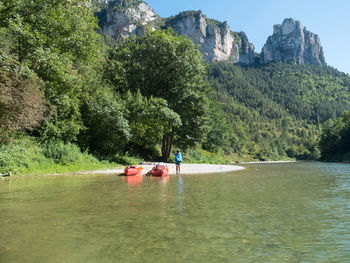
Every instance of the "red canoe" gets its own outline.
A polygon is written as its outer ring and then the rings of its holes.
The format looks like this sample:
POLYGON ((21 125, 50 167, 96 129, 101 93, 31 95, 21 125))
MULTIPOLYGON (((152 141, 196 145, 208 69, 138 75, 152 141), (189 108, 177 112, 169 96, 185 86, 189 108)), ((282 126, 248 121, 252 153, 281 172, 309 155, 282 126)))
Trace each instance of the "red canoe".
POLYGON ((166 166, 162 165, 157 165, 153 167, 151 171, 152 176, 165 176, 169 174, 169 170, 166 166))
POLYGON ((140 173, 141 173, 143 168, 141 167, 131 166, 129 166, 125 168, 124 171, 125 175, 129 176, 136 175, 140 173))

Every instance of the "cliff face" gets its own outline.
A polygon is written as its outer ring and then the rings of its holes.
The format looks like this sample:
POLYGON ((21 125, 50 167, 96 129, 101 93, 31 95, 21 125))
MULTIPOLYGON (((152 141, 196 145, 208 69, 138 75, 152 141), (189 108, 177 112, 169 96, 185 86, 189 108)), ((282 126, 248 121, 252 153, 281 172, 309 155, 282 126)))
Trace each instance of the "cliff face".
POLYGON ((141 36, 144 34, 146 25, 153 30, 161 26, 165 28, 170 26, 180 35, 185 35, 192 39, 194 43, 199 45, 199 48, 207 62, 221 61, 223 60, 238 63, 250 64, 254 63, 254 45, 249 42, 247 37, 243 32, 237 33, 232 32, 226 22, 222 23, 205 17, 201 11, 191 11, 183 12, 174 17, 169 18, 164 21, 154 12, 152 8, 145 3, 137 0, 132 1, 120 0, 115 1, 110 1, 107 8, 102 10, 96 14, 99 19, 100 33, 105 36, 110 36, 120 42, 130 35, 136 35, 141 36))
MULTIPOLYGON (((135 35, 142 36, 146 30, 146 26, 152 30, 159 28, 171 27, 180 35, 185 35, 193 40, 198 46, 204 57, 207 62, 226 61, 250 65, 255 63, 254 52, 254 45, 248 41, 248 39, 244 32, 232 32, 226 22, 220 22, 212 19, 208 19, 201 11, 190 11, 182 12, 176 16, 165 19, 160 18, 149 5, 142 1, 136 0, 111 0, 106 2, 107 7, 95 14, 99 17, 100 33, 105 36, 110 36, 120 42, 130 35, 135 35)), ((285 19, 281 25, 275 25, 273 35, 269 37, 260 54, 260 63, 264 64, 273 61, 293 61, 299 64, 307 64, 324 65, 326 64, 322 48, 319 37, 315 34, 306 30, 299 21, 291 19, 285 19)))
POLYGON ((127 1, 119 0, 117 1, 110 1, 108 7, 108 8, 102 10, 96 14, 99 19, 100 33, 105 36, 109 35, 118 41, 124 40, 127 36, 131 35, 135 35, 141 36, 144 34, 146 25, 149 25, 151 29, 155 29, 157 21, 161 19, 153 10, 150 6, 143 2, 139 1, 127 1))
POLYGON ((236 63, 239 62, 247 64, 250 64, 254 62, 254 47, 248 40, 244 33, 232 33, 226 22, 222 23, 205 17, 201 11, 187 11, 181 13, 166 20, 165 27, 171 27, 180 35, 185 35, 192 39, 194 43, 199 45, 199 49, 203 53, 204 57, 207 62, 222 61, 222 60, 229 61, 236 63))
POLYGON ((241 31, 242 32, 238 33, 239 37, 235 39, 241 40, 236 44, 234 44, 235 48, 237 48, 239 52, 236 52, 239 56, 236 61, 240 63, 247 64, 253 64, 254 62, 254 50, 255 48, 253 44, 249 42, 247 37, 245 33, 241 31))
POLYGON ((269 37, 262 50, 261 57, 261 63, 267 63, 271 61, 294 61, 299 64, 307 64, 324 65, 326 64, 322 48, 319 37, 311 32, 306 30, 299 21, 296 21, 292 19, 285 19, 281 25, 275 25, 273 35, 269 37))

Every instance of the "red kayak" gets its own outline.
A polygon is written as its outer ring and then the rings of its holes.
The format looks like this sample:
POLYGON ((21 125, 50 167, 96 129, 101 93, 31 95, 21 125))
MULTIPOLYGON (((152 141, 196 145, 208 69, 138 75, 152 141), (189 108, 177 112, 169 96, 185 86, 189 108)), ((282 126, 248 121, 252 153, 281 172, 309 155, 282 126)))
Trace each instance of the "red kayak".
POLYGON ((140 173, 141 173, 143 168, 141 167, 131 166, 127 166, 124 170, 125 175, 129 176, 136 175, 140 173))
POLYGON ((151 171, 152 176, 165 176, 169 174, 169 169, 164 165, 157 165, 153 167, 151 171))

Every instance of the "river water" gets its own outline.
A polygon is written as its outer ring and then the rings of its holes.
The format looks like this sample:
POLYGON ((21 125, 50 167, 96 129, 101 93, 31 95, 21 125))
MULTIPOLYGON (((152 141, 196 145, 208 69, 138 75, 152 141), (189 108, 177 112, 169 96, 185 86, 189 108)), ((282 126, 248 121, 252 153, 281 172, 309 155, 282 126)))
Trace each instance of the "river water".
POLYGON ((223 262, 350 262, 350 165, 344 164, 302 163, 256 164, 245 165, 246 170, 219 174, 170 176, 163 178, 137 177, 132 178, 114 175, 96 175, 16 178, 0 180, 0 262, 223 262))

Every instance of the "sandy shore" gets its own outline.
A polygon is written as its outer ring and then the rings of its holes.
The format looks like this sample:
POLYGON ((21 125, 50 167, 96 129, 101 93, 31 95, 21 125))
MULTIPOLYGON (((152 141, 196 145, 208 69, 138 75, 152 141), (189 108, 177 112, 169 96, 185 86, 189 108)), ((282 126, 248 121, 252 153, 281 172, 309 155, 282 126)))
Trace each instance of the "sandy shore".
MULTIPOLYGON (((234 165, 224 165, 202 164, 182 164, 181 167, 181 174, 194 174, 213 173, 226 172, 242 170, 246 168, 240 166, 234 165)), ((115 169, 111 169, 91 171, 78 172, 72 173, 75 174, 121 174, 125 171, 121 168, 117 168, 115 169)), ((175 164, 169 163, 166 164, 169 169, 169 173, 171 174, 175 174, 176 173, 176 169, 175 164)), ((143 174, 144 174, 151 170, 154 165, 141 165, 143 168, 143 174)))

